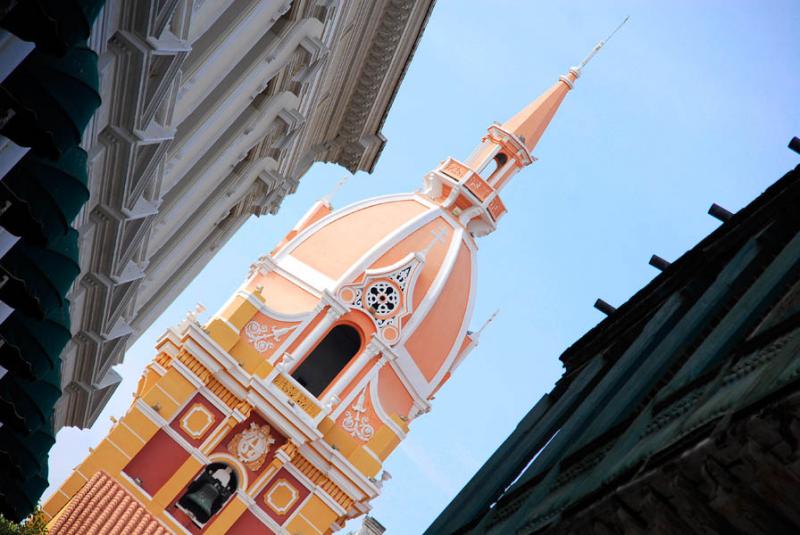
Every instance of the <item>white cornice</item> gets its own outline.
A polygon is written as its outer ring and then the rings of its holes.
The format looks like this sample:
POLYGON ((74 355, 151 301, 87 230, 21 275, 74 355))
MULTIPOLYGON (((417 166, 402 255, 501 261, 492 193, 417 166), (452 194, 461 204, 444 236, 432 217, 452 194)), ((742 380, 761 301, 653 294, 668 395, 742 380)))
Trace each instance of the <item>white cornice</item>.
POLYGON ((342 454, 323 439, 299 445, 298 451, 318 468, 338 486, 357 501, 373 498, 379 494, 379 488, 370 479, 355 468, 342 454))

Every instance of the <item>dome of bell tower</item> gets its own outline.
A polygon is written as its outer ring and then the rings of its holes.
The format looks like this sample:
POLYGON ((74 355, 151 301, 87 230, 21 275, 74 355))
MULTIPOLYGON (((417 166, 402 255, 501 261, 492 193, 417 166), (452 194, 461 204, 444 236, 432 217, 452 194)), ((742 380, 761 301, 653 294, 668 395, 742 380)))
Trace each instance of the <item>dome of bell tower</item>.
MULTIPOLYGON (((353 324, 366 347, 374 338, 391 357, 394 367, 405 377, 397 377, 397 381, 411 383, 413 392, 387 394, 395 405, 398 397, 406 398, 405 406, 397 406, 403 418, 413 418, 415 414, 412 398, 417 397, 416 409, 421 408, 443 380, 459 356, 464 345, 474 297, 476 242, 464 226, 441 206, 421 193, 377 197, 344 208, 308 218, 292 231, 292 236, 259 263, 259 271, 245 285, 245 290, 259 292, 265 307, 279 315, 305 316, 328 304, 342 313, 332 324, 353 324)), ((339 394, 347 393, 352 385, 344 385, 339 394)))

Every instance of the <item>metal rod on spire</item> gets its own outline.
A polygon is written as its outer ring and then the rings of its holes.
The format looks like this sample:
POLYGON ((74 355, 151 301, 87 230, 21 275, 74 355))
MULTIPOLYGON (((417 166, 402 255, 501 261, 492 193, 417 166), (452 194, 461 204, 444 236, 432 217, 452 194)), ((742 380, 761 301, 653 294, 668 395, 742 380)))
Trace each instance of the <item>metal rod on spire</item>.
POLYGON ((492 314, 475 333, 476 336, 473 338, 479 338, 482 333, 486 327, 494 321, 500 310, 498 307, 492 314))
POLYGON ((340 179, 330 192, 323 196, 321 200, 326 203, 330 204, 334 195, 339 191, 349 178, 346 174, 342 179, 340 179))
POLYGON ((624 20, 603 40, 599 41, 594 47, 591 51, 578 66, 574 68, 579 74, 581 70, 594 56, 619 30, 628 20, 631 17, 626 16, 624 20))

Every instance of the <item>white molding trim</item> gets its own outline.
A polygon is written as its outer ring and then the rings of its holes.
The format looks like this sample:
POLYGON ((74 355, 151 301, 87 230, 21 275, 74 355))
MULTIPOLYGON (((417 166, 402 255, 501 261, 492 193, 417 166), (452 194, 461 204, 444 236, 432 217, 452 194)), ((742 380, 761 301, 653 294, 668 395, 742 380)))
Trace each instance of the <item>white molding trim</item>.
POLYGON ((243 297, 251 304, 256 307, 259 312, 273 319, 283 322, 289 323, 302 321, 313 315, 313 311, 304 312, 293 314, 282 313, 271 308, 264 302, 258 299, 251 293, 241 288, 233 295, 237 295, 243 297))
MULTIPOLYGON (((133 486, 138 492, 148 500, 152 502, 153 497, 148 493, 139 485, 138 485, 123 469, 119 471, 120 476, 133 486)), ((82 476, 85 477, 85 475, 81 473, 82 476)), ((127 487, 125 490, 128 491, 127 487)))
POLYGON ((176 416, 183 411, 197 394, 202 394, 210 403, 227 417, 231 414, 232 410, 220 399, 212 392, 208 388, 198 377, 181 362, 177 360, 173 362, 173 367, 193 384, 196 388, 195 393, 187 397, 185 401, 181 403, 176 411, 176 416))
POLYGON ((195 440, 198 440, 211 429, 213 428, 215 423, 217 423, 214 415, 203 403, 196 402, 191 406, 184 410, 184 413, 179 422, 179 426, 190 436, 195 440), (189 419, 196 413, 201 413, 206 416, 206 423, 196 430, 191 429, 189 425, 189 419))
MULTIPOLYGON (((402 440, 405 439, 407 434, 394 422, 386 412, 381 403, 378 389, 379 377, 379 373, 375 373, 374 379, 369 383, 370 393, 373 409, 376 414, 385 425, 402 440)), ((376 457, 382 466, 384 461, 376 457)))
MULTIPOLYGON (((247 468, 235 457, 227 453, 219 452, 212 452, 207 455, 207 460, 206 465, 216 462, 223 462, 230 465, 243 475, 243 481, 238 481, 237 490, 245 491, 249 486, 249 476, 247 468)), ((238 473, 236 477, 240 477, 238 473)))
POLYGON ((470 324, 475 302, 477 271, 477 264, 473 252, 471 260, 471 271, 470 292, 468 297, 467 308, 463 317, 461 327, 452 347, 448 355, 439 370, 433 378, 430 384, 432 389, 436 388, 442 380, 445 374, 451 369, 454 359, 456 359, 459 353, 470 324))
POLYGON ((127 452, 118 445, 112 440, 111 440, 110 436, 106 436, 106 440, 116 449, 129 461, 132 459, 132 455, 127 452))
POLYGON ((222 317, 217 316, 217 319, 220 319, 222 323, 223 323, 229 328, 230 328, 233 333, 237 335, 237 336, 241 334, 241 329, 238 328, 228 320, 222 317))
POLYGON ((269 464, 262 474, 261 473, 247 490, 246 494, 253 497, 257 496, 266 486, 266 485, 277 472, 280 468, 269 464))
POLYGON ((370 448, 369 448, 367 444, 363 444, 362 446, 363 450, 375 460, 382 467, 384 463, 384 461, 370 448))
POLYGON ((330 213, 299 233, 282 248, 275 256, 279 258, 289 254, 313 234, 323 227, 354 212, 387 202, 409 200, 416 200, 414 194, 406 193, 391 194, 374 197, 353 203, 330 213))
POLYGON ((252 393, 247 399, 254 407, 260 413, 282 434, 296 443, 302 443, 306 441, 320 439, 322 435, 317 428, 310 424, 310 417, 305 418, 299 417, 299 411, 305 413, 300 408, 289 406, 285 395, 279 398, 277 390, 257 380, 253 382, 252 393))
POLYGON ((398 358, 389 363, 392 368, 406 388, 414 400, 420 403, 427 404, 427 397, 429 394, 429 386, 428 382, 406 348, 398 345, 397 349, 398 358))
POLYGON ((299 445, 298 452, 311 462, 338 486, 357 502, 376 497, 379 493, 379 488, 363 474, 352 466, 352 465, 342 454, 323 439, 299 445))
POLYGON ((438 300, 444 287, 449 280, 455 265, 461 245, 464 242, 463 237, 465 232, 463 228, 459 226, 454 228, 449 247, 441 266, 434 280, 420 303, 404 328, 399 344, 405 345, 410 337, 415 333, 417 328, 427 316, 433 306, 438 300))
POLYGON ((288 271, 282 267, 286 255, 280 255, 280 260, 276 260, 271 270, 271 272, 285 279, 312 296, 319 297, 322 290, 318 290, 315 286, 307 282, 290 271, 288 271))
MULTIPOLYGON (((139 440, 142 445, 144 445, 149 441, 146 440, 140 435, 124 421, 125 417, 121 417, 123 418, 118 419, 118 423, 122 425, 126 429, 135 437, 139 440)), ((129 410, 126 416, 131 411, 129 410)))
POLYGON ((335 288, 335 281, 326 275, 290 254, 281 257, 278 265, 279 269, 291 275, 295 279, 314 289, 317 293, 335 288))
MULTIPOLYGON (((319 486, 312 481, 295 466, 291 462, 284 464, 284 468, 299 481, 310 491, 308 497, 312 495, 316 495, 319 497, 340 516, 348 512, 319 486)), ((297 510, 298 512, 302 507, 302 503, 300 508, 299 506, 297 510)), ((323 473, 327 477, 331 475, 323 473)), ((288 524, 290 519, 286 519, 288 524)))
POLYGON ((178 411, 183 406, 185 402, 181 402, 176 399, 157 382, 153 386, 155 387, 170 400, 175 404, 178 411))
POLYGON ((270 517, 257 503, 254 497, 249 496, 248 494, 237 489, 237 494, 242 501, 247 505, 249 511, 255 516, 271 530, 274 532, 282 535, 287 533, 285 529, 270 517))

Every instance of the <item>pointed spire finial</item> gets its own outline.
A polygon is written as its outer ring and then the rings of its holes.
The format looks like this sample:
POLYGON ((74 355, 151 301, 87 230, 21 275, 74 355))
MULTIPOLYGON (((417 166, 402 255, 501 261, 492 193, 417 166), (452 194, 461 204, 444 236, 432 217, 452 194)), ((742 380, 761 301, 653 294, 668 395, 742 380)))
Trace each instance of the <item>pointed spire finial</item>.
POLYGON ((631 16, 626 16, 624 20, 604 39, 598 42, 591 51, 580 63, 577 67, 574 67, 570 70, 575 70, 578 76, 580 75, 581 71, 589 62, 594 56, 619 30, 628 20, 631 16))
POLYGON ((605 39, 598 42, 592 50, 578 66, 570 68, 567 74, 561 76, 558 82, 534 101, 502 125, 503 130, 514 134, 522 142, 530 154, 534 149, 567 93, 573 88, 573 84, 581 74, 581 70, 627 21, 629 17, 626 17, 605 39))
POLYGON ((350 176, 346 175, 341 178, 333 188, 325 195, 320 199, 324 203, 330 205, 331 202, 334 196, 344 185, 348 180, 350 176))

